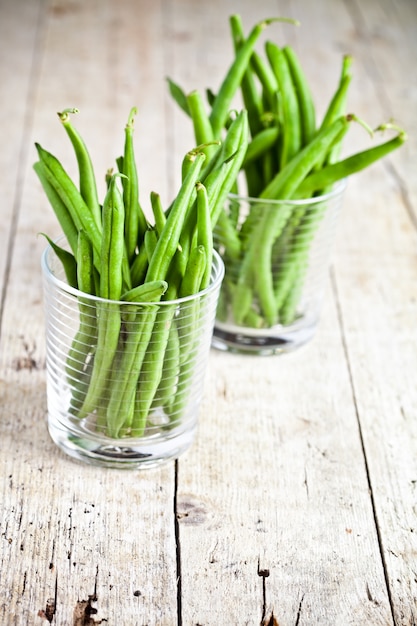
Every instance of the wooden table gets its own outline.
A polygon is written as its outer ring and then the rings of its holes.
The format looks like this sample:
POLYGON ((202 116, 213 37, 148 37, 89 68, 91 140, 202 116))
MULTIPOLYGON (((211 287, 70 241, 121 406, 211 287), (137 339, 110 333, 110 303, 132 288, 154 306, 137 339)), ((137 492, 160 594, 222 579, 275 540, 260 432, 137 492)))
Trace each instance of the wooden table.
MULTIPOLYGON (((1 350, 0 355, 0 626, 53 624, 58 626, 107 625, 266 626, 411 626, 417 623, 417 7, 415 0, 211 0, 205 3, 194 0, 0 0, 0 88, 1 92, 0 211, 1 350), (267 36, 295 46, 314 90, 319 117, 334 90, 344 52, 354 55, 354 77, 349 100, 350 109, 374 126, 392 117, 410 133, 405 147, 349 181, 337 235, 319 332, 310 344, 287 356, 249 357, 211 351, 197 441, 183 457, 160 468, 137 473, 94 468, 68 459, 50 440, 46 426, 45 352, 40 262, 44 241, 37 233, 58 234, 59 228, 32 169, 37 140, 76 170, 71 148, 55 114, 69 105, 80 108, 77 124, 89 146, 98 172, 105 172, 122 149, 123 129, 131 105, 138 105, 136 141, 143 199, 156 189, 167 202, 177 188, 182 155, 194 145, 190 124, 169 97, 165 80, 168 75, 188 89, 217 88, 232 55, 227 16, 240 11, 247 31, 258 19, 278 14, 298 18, 302 26, 273 25, 267 36)), ((358 126, 348 138, 346 154, 371 144, 366 132, 358 126)))

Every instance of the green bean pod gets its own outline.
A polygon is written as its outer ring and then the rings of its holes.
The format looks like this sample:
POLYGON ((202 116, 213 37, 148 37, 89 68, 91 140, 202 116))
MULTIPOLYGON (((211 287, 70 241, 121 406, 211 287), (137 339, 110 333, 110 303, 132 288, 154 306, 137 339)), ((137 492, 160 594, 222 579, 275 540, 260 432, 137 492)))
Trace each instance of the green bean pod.
POLYGON ((79 187, 81 195, 89 208, 99 229, 101 229, 101 209, 98 197, 96 180, 91 158, 84 141, 78 131, 72 124, 70 117, 70 113, 78 113, 78 109, 67 109, 62 112, 59 112, 58 115, 72 143, 78 164, 79 174, 79 187))
POLYGON ((193 90, 187 97, 188 106, 193 124, 195 140, 198 145, 200 150, 205 154, 208 160, 212 156, 215 150, 214 137, 213 131, 209 117, 206 112, 200 93, 196 90, 193 90), (203 149, 202 144, 206 145, 203 149))
POLYGON ((125 254, 124 239, 124 222, 125 214, 123 200, 116 183, 116 178, 121 174, 114 174, 111 179, 109 189, 103 204, 103 232, 101 249, 100 280, 100 297, 112 300, 119 300, 122 292, 123 282, 122 271, 125 254))
MULTIPOLYGON (((97 330, 96 308, 93 298, 84 298, 81 294, 78 298, 79 318, 79 328, 74 338, 66 360, 66 372, 72 388, 71 409, 76 412, 80 407, 89 383, 92 369, 89 363, 94 354, 97 330)), ((90 240, 84 231, 80 231, 78 239, 77 268, 77 282, 81 293, 94 295, 95 291, 93 252, 90 240)))
POLYGON ((186 269, 179 292, 179 297, 185 297, 199 292, 200 290, 201 282, 204 275, 207 263, 207 254, 204 245, 198 245, 191 250, 186 269))
MULTIPOLYGON (((315 106, 309 85, 297 55, 292 47, 287 45, 282 48, 284 54, 286 58, 294 86, 296 95, 298 102, 298 107, 300 119, 301 137, 301 146, 304 146, 311 141, 316 132, 315 106)), ((283 95, 287 98, 287 93, 283 95)))
POLYGON ((247 113, 246 110, 242 110, 233 122, 228 132, 223 144, 223 160, 219 168, 212 171, 207 178, 202 180, 207 190, 208 198, 210 207, 212 228, 214 227, 222 210, 227 197, 235 182, 242 165, 247 150, 249 133, 247 113), (220 176, 220 184, 218 184, 217 176, 220 176))
POLYGON ((94 218, 79 191, 57 158, 49 152, 45 150, 37 143, 35 143, 42 165, 41 169, 42 175, 53 188, 65 206, 77 231, 82 229, 88 232, 94 251, 94 261, 97 268, 99 264, 101 241, 101 232, 98 227, 94 218))
POLYGON ((264 29, 271 23, 280 20, 274 19, 268 19, 256 24, 238 51, 233 62, 228 71, 221 85, 214 102, 210 116, 210 120, 213 131, 214 137, 218 138, 226 123, 233 98, 241 82, 243 76, 249 63, 255 45, 264 29))
MULTIPOLYGON (((248 117, 249 127, 252 137, 262 130, 262 124, 261 119, 263 111, 262 100, 259 94, 255 81, 250 62, 249 61, 243 75, 241 81, 241 90, 244 106, 248 113, 248 117)), ((245 40, 243 28, 241 19, 239 15, 232 15, 230 18, 230 26, 236 55, 243 45, 245 40)))
POLYGON ((245 167, 252 162, 257 160, 275 146, 279 135, 279 131, 278 127, 274 126, 272 127, 263 129, 249 142, 242 167, 245 167))
POLYGON ((164 359, 161 380, 153 399, 151 408, 164 407, 165 412, 169 415, 170 411, 169 407, 174 400, 180 368, 180 346, 178 330, 174 319, 170 329, 164 359))
POLYGON ((127 254, 129 262, 133 260, 137 245, 141 243, 147 228, 147 221, 142 210, 139 200, 139 193, 138 178, 133 145, 134 119, 137 111, 134 106, 130 112, 129 118, 125 128, 125 137, 124 154, 122 162, 122 172, 124 176, 122 180, 123 186, 123 198, 125 209, 125 238, 127 254))
POLYGON ((282 111, 282 121, 281 128, 282 144, 280 158, 280 167, 282 168, 300 151, 302 144, 300 108, 289 65, 283 50, 269 40, 266 44, 266 52, 272 69, 276 77, 281 95, 282 111))
POLYGON ((299 151, 274 178, 259 196, 266 199, 287 199, 292 197, 303 180, 320 160, 324 153, 325 155, 335 141, 339 139, 341 135, 347 131, 350 122, 356 118, 352 115, 347 115, 339 118, 329 126, 320 130, 309 144, 299 151))
POLYGON ((84 417, 97 408, 99 404, 101 395, 109 382, 113 360, 117 350, 121 325, 121 317, 119 301, 121 297, 123 285, 122 270, 125 256, 124 237, 124 213, 123 200, 116 184, 116 178, 120 174, 113 174, 103 205, 103 233, 101 251, 100 278, 100 297, 112 302, 98 302, 97 307, 97 345, 89 388, 79 413, 80 418, 84 417))
MULTIPOLYGON (((181 314, 181 318, 177 321, 178 325, 179 347, 179 361, 182 367, 189 360, 194 360, 193 355, 193 351, 198 340, 198 328, 200 312, 200 301, 197 299, 192 299, 182 305, 181 314)), ((200 290, 207 266, 207 253, 204 245, 199 244, 192 249, 189 258, 183 281, 181 285, 180 296, 183 297, 190 295, 197 294, 200 290)))
POLYGON ((160 309, 154 319, 153 324, 152 333, 143 360, 136 388, 134 410, 131 430, 132 436, 141 437, 148 422, 150 409, 162 378, 164 361, 171 327, 175 311, 175 306, 171 305, 160 309))
MULTIPOLYGON (((346 54, 343 58, 341 73, 337 89, 332 98, 325 113, 321 126, 321 128, 329 125, 340 116, 345 114, 348 90, 352 79, 351 69, 352 61, 352 57, 346 54)), ((324 164, 326 165, 334 162, 337 160, 341 150, 342 141, 339 141, 330 149, 328 154, 322 159, 322 162, 317 164, 315 169, 320 169, 324 164)))
MULTIPOLYGON (((269 326, 273 325, 276 321, 277 314, 276 309, 271 264, 272 247, 276 239, 280 234, 291 214, 291 207, 283 205, 280 211, 269 211, 265 213, 265 217, 261 219, 253 233, 249 251, 246 257, 248 261, 242 267, 239 279, 241 283, 246 284, 249 277, 244 275, 250 270, 250 263, 256 261, 258 270, 257 274, 258 278, 255 287, 258 295, 262 311, 269 326)), ((329 127, 324 129, 284 167, 261 195, 261 197, 285 199, 291 198, 306 175, 332 144, 335 139, 347 128, 352 116, 347 116, 338 119, 329 127)))
POLYGON ((269 110, 274 116, 278 116, 278 112, 276 96, 278 92, 278 83, 274 73, 271 67, 259 54, 256 50, 254 50, 251 57, 251 65, 262 86, 263 91, 264 109, 269 108, 269 110))
POLYGON ((70 212, 53 185, 49 181, 45 164, 39 161, 32 165, 41 183, 46 195, 55 214, 72 251, 73 254, 76 258, 78 243, 78 231, 70 212))
POLYGON ((205 154, 199 153, 196 157, 177 195, 169 213, 166 223, 157 243, 154 253, 151 258, 145 281, 160 280, 164 280, 170 263, 177 249, 183 225, 187 212, 195 193, 195 185, 199 176, 205 158, 205 154))
POLYGON ((397 136, 383 143, 363 151, 350 156, 338 162, 329 165, 312 173, 303 180, 297 189, 297 197, 306 197, 314 192, 328 188, 339 180, 346 178, 368 167, 375 162, 402 146, 407 139, 407 134, 402 130, 397 136))
MULTIPOLYGON (((141 284, 145 279, 146 273, 149 265, 147 252, 146 247, 143 243, 140 248, 139 252, 136 256, 130 268, 131 282, 132 286, 134 287, 141 284)), ((146 232, 145 235, 146 238, 146 232)))
POLYGON ((197 194, 197 246, 202 246, 205 252, 206 259, 205 264, 205 268, 198 289, 199 291, 208 287, 210 281, 213 255, 213 235, 211 223, 210 207, 209 205, 207 191, 205 187, 202 183, 198 182, 196 186, 197 194))
POLYGON ((156 281, 152 283, 147 283, 125 294, 126 301, 139 303, 142 301, 147 303, 140 307, 130 307, 128 316, 124 317, 125 333, 128 343, 120 354, 117 366, 113 368, 109 394, 109 400, 106 413, 107 419, 107 425, 110 436, 118 437, 122 428, 129 429, 134 421, 134 407, 136 390, 139 378, 142 374, 142 368, 149 349, 149 345, 156 323, 158 308, 148 304, 158 302, 167 289, 167 283, 163 281, 156 281))
POLYGON ((153 228, 149 228, 145 234, 144 241, 144 245, 148 261, 148 265, 150 263, 156 248, 158 240, 158 236, 156 230, 153 228))
POLYGON ((127 302, 157 302, 166 291, 168 287, 168 283, 165 281, 154 281, 152 282, 148 282, 137 286, 121 295, 121 300, 127 302))
POLYGON ((352 62, 352 57, 349 55, 344 55, 342 62, 342 67, 338 86, 333 96, 330 101, 322 121, 320 128, 328 126, 340 116, 345 114, 345 109, 348 91, 352 78, 351 68, 352 62))
POLYGON ((154 192, 151 192, 151 205, 155 223, 155 228, 158 236, 160 236, 165 225, 166 221, 166 216, 163 209, 161 201, 160 195, 154 192))

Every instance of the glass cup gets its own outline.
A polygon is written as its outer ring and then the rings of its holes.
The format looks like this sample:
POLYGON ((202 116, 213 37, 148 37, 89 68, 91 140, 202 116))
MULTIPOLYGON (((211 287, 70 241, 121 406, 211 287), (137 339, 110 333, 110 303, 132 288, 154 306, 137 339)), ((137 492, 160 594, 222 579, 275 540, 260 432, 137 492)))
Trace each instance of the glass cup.
POLYGON ((117 302, 92 296, 68 286, 61 262, 49 245, 42 256, 46 334, 48 429, 53 441, 70 456, 95 465, 123 468, 138 468, 155 466, 177 457, 189 447, 194 440, 220 287, 225 268, 219 255, 214 252, 210 284, 207 289, 189 297, 156 303, 117 302))
POLYGON ((232 352, 265 355, 277 354, 297 349, 312 339, 318 325, 328 269, 337 216, 341 206, 346 184, 344 180, 336 184, 331 192, 305 200, 285 200, 279 201, 229 195, 225 209, 215 228, 215 246, 225 263, 225 276, 221 290, 215 324, 212 344, 215 348, 232 352))

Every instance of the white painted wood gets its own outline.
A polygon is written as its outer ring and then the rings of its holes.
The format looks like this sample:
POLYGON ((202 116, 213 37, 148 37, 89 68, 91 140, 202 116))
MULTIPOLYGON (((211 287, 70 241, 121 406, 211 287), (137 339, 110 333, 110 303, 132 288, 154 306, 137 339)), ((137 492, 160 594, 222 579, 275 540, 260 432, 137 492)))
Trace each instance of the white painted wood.
MULTIPOLYGON (((55 111, 74 104, 81 110, 79 126, 89 144, 93 145, 93 157, 103 174, 123 145, 123 129, 130 108, 135 102, 141 77, 146 78, 148 94, 153 88, 149 76, 156 75, 157 55, 141 71, 139 60, 144 54, 140 32, 148 32, 152 41, 159 39, 159 11, 138 14, 134 22, 133 4, 126 4, 122 19, 115 3, 72 3, 45 6, 42 34, 36 54, 40 66, 33 69, 39 75, 36 87, 37 99, 30 136, 26 137, 25 156, 30 162, 23 185, 19 220, 2 323, 2 347, 0 360, 1 410, 0 464, 1 488, 1 559, 0 623, 10 626, 46 623, 38 614, 49 616, 54 611, 53 623, 62 626, 85 624, 89 604, 98 612, 90 615, 92 620, 106 619, 108 623, 145 624, 150 622, 171 626, 176 620, 177 608, 175 531, 173 517, 175 470, 173 463, 160 470, 141 475, 102 471, 76 464, 66 459, 50 441, 45 424, 46 407, 40 254, 44 244, 37 235, 37 231, 58 232, 55 219, 45 200, 30 165, 35 158, 33 143, 36 139, 65 161, 71 153, 65 133, 60 127, 55 111), (139 37, 130 36, 129 54, 125 54, 124 32, 136 26, 139 37)), ((163 134, 163 99, 156 96, 154 101, 141 102, 147 112, 148 141, 152 140, 153 125, 163 134)), ((154 153, 145 151, 145 179, 150 170, 165 180, 165 160, 155 167, 154 153)), ((2 117, 4 129, 9 123, 2 117)), ((26 109, 35 104, 26 102, 26 109)))
POLYGON ((27 135, 33 110, 29 105, 33 99, 33 90, 36 79, 36 46, 41 15, 41 2, 37 0, 22 5, 21 10, 17 10, 16 3, 9 0, 1 0, 0 5, 0 40, 1 52, 0 73, 1 129, 1 137, 3 148, 0 152, 0 197, 1 201, 0 212, 0 294, 4 290, 8 263, 9 245, 13 236, 14 226, 20 204, 22 183, 27 163, 27 135))
MULTIPOLYGON (((2 105, 0 127, 4 151, 0 154, 1 240, 9 236, 13 205, 19 213, 3 310, 0 342, 0 624, 10 626, 42 625, 75 626, 85 623, 136 625, 241 625, 410 626, 417 622, 416 543, 417 422, 416 261, 416 41, 417 7, 412 0, 327 0, 239 1, 143 0, 42 1, 29 3, 0 0, 1 80, 2 105), (123 128, 131 106, 138 105, 136 141, 143 206, 147 207, 150 190, 159 191, 167 204, 179 185, 181 156, 194 144, 189 122, 168 96, 165 75, 177 80, 185 89, 217 87, 232 56, 227 16, 240 11, 247 31, 256 20, 278 14, 300 18, 301 26, 273 25, 264 36, 296 47, 315 92, 320 116, 337 82, 342 53, 352 50, 355 60, 350 103, 353 110, 374 125, 394 115, 411 135, 404 149, 349 181, 320 328, 313 342, 295 354, 269 358, 247 357, 211 352, 197 442, 177 464, 138 474, 91 468, 66 459, 50 441, 46 429, 45 351, 39 258, 44 245, 38 230, 54 235, 59 229, 32 170, 37 140, 76 171, 71 148, 55 112, 70 105, 81 109, 76 122, 91 149, 103 193, 105 171, 122 149, 123 128)), ((345 144, 347 152, 369 145, 365 131, 358 127, 345 144)), ((3 280, 7 248, 0 249, 0 272, 3 280)))

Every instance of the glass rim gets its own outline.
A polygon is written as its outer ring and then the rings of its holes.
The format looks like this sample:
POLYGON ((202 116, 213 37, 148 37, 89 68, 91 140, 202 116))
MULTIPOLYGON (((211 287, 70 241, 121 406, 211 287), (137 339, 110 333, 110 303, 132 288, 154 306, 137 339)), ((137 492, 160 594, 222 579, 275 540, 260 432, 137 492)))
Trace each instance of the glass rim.
MULTIPOLYGON (((139 306, 143 307, 152 306, 164 307, 176 305, 195 300, 204 296, 215 290, 221 283, 224 277, 225 269, 224 263, 219 253, 213 248, 213 260, 212 267, 215 261, 218 269, 213 281, 204 289, 194 294, 169 300, 163 300, 156 302, 142 301, 138 302, 130 301, 109 299, 105 298, 85 292, 71 286, 63 280, 59 278, 54 274, 48 261, 51 253, 59 260, 51 244, 48 244, 44 249, 41 256, 41 266, 44 276, 47 280, 66 293, 78 298, 114 305, 135 306, 139 306)), ((65 241, 69 245, 65 236, 62 234, 52 241, 59 246, 59 242, 65 241)))
POLYGON ((245 201, 251 203, 278 205, 290 204, 295 206, 315 204, 325 201, 339 195, 341 195, 346 188, 348 178, 344 178, 335 182, 333 190, 321 195, 303 199, 296 199, 292 198, 286 199, 278 199, 264 198, 232 193, 231 191, 228 195, 228 198, 241 201, 245 201))

